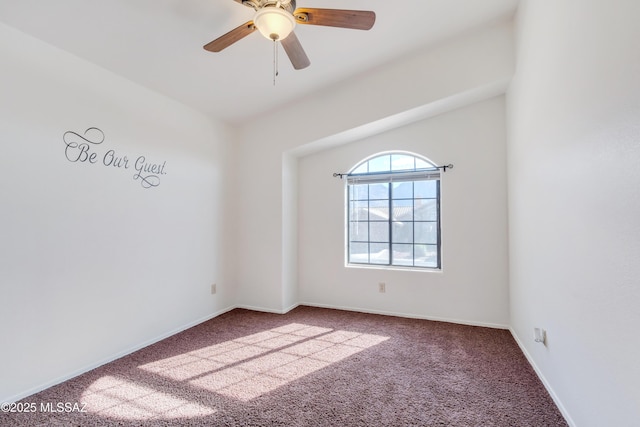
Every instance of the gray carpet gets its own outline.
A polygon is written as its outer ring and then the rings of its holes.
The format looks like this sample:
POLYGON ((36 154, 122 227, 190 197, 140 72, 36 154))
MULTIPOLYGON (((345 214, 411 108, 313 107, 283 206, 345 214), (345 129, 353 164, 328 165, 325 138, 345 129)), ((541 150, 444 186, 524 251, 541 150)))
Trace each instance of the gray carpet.
POLYGON ((27 398, 16 404, 29 405, 34 413, 0 413, 0 426, 15 426, 310 426, 567 426, 563 418, 508 331, 420 320, 299 306, 284 316, 237 309, 113 362, 27 398))

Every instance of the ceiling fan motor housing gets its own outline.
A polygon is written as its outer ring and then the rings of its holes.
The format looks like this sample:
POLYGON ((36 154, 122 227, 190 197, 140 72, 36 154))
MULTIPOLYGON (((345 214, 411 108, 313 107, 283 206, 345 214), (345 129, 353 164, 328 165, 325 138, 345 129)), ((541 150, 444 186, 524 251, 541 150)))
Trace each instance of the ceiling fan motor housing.
POLYGON ((263 8, 268 7, 278 7, 292 14, 296 8, 296 0, 282 0, 278 1, 274 0, 235 0, 241 2, 244 6, 250 7, 257 11, 263 8))

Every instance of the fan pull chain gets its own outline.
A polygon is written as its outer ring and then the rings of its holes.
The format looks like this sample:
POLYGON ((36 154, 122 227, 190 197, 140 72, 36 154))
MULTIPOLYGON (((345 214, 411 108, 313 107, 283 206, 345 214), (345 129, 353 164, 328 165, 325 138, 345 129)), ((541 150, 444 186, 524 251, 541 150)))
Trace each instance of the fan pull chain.
POLYGON ((276 78, 279 74, 278 69, 278 54, 277 43, 277 39, 273 38, 274 46, 274 58, 273 65, 274 63, 273 74, 273 84, 275 87, 276 83, 276 78))

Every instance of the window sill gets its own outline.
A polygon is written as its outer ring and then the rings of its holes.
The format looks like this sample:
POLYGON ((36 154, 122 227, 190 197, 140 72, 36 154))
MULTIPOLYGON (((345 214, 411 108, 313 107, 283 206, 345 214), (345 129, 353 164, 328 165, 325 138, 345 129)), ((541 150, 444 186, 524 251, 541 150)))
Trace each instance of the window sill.
POLYGON ((345 268, 361 269, 374 270, 397 271, 407 271, 425 273, 436 273, 440 274, 443 273, 442 268, 428 268, 395 266, 380 265, 362 264, 345 264, 345 268))

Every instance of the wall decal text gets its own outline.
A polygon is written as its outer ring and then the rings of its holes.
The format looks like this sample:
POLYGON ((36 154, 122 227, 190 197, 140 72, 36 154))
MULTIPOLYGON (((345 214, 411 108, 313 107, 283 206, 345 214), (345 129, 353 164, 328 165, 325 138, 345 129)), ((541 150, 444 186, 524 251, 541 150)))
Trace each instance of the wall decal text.
POLYGON ((97 164, 118 169, 135 171, 132 178, 136 181, 140 181, 142 188, 152 188, 160 185, 160 180, 162 175, 166 175, 166 161, 158 163, 148 161, 147 157, 142 155, 135 158, 127 156, 110 149, 103 153, 98 149, 105 140, 105 135, 103 131, 96 127, 90 127, 81 134, 73 131, 68 131, 64 133, 63 138, 65 145, 65 156, 68 161, 74 163, 97 164))

